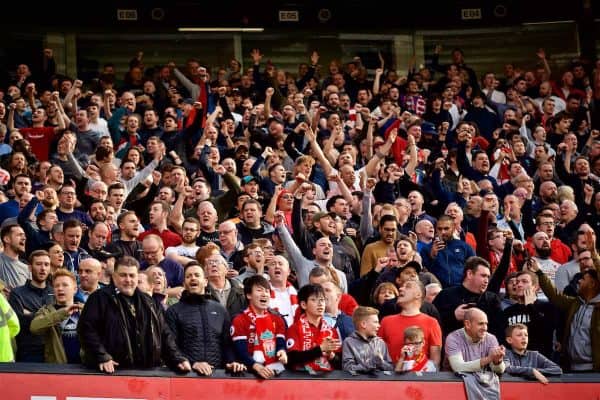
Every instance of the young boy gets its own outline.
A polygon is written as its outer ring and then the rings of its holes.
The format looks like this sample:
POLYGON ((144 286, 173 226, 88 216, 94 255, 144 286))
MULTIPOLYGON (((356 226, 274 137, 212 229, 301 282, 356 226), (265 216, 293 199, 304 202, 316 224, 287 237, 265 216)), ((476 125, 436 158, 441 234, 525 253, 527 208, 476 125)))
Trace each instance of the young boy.
POLYGON ((562 369, 556 364, 537 351, 527 351, 528 341, 528 329, 526 325, 518 323, 510 326, 506 329, 506 341, 512 348, 506 352, 504 360, 506 367, 506 372, 513 375, 523 376, 530 379, 536 379, 544 385, 548 384, 548 380, 544 374, 549 375, 562 375, 562 369))
POLYGON ((353 322, 356 330, 344 340, 342 350, 342 364, 343 370, 349 372, 353 375, 360 373, 374 373, 377 371, 393 371, 394 367, 385 342, 377 335, 380 325, 378 316, 379 312, 376 308, 360 306, 353 313, 353 322))
POLYGON ((296 322, 287 331, 287 345, 290 367, 307 371, 312 375, 332 371, 335 367, 339 368, 340 364, 341 342, 337 330, 327 324, 323 317, 326 303, 324 289, 319 285, 307 284, 298 291, 298 299, 302 313, 296 322))
POLYGON ((409 326, 404 331, 404 345, 401 350, 401 354, 396 365, 395 370, 397 372, 436 372, 437 370, 435 364, 430 360, 428 358, 424 349, 424 332, 419 326, 409 326))
POLYGON ((270 293, 270 284, 262 275, 255 275, 246 279, 244 283, 244 292, 249 304, 248 308, 234 318, 231 330, 231 334, 237 359, 264 379, 272 378, 278 373, 284 370, 283 364, 287 364, 287 357, 285 349, 285 322, 280 316, 269 311, 270 293))

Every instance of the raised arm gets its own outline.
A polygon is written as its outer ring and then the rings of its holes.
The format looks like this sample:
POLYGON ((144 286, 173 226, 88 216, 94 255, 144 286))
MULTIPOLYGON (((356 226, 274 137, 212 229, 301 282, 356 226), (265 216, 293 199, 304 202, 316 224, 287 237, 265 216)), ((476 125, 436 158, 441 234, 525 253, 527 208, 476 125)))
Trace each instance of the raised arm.
POLYGON ((389 153, 397 137, 398 130, 393 128, 390 132, 386 141, 375 153, 373 157, 369 161, 365 168, 365 171, 367 175, 367 178, 376 176, 377 168, 380 160, 385 159, 389 153))
POLYGON ((305 131, 305 136, 309 142, 314 153, 317 159, 321 165, 326 176, 332 175, 333 168, 325 156, 321 148, 317 142, 316 135, 314 131, 306 124, 302 124, 305 131))
POLYGON ((310 282, 308 279, 310 270, 314 264, 309 260, 305 258, 291 236, 288 229, 284 224, 285 219, 282 213, 278 212, 275 217, 274 224, 278 232, 284 247, 293 266, 295 267, 299 285, 302 286, 310 282))

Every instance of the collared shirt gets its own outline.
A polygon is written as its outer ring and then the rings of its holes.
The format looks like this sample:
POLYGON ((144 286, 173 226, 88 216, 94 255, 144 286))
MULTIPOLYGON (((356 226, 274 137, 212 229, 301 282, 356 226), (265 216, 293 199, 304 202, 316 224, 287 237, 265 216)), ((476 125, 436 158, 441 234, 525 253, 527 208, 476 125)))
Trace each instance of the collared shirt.
POLYGON ((225 280, 225 284, 223 289, 219 289, 211 285, 211 289, 212 289, 219 302, 225 307, 227 307, 227 302, 231 289, 231 285, 228 280, 225 280))

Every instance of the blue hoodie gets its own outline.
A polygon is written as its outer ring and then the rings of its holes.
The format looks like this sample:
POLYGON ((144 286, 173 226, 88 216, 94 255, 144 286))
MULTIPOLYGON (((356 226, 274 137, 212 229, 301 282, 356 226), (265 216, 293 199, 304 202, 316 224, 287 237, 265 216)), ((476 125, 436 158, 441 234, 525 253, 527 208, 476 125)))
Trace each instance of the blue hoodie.
POLYGON ((443 287, 450 287, 462 284, 464 268, 466 261, 469 257, 475 256, 475 252, 466 242, 454 239, 446 242, 446 247, 438 253, 435 259, 431 259, 430 255, 432 244, 425 245, 421 251, 421 255, 423 259, 423 263, 428 269, 432 273, 439 279, 443 287))

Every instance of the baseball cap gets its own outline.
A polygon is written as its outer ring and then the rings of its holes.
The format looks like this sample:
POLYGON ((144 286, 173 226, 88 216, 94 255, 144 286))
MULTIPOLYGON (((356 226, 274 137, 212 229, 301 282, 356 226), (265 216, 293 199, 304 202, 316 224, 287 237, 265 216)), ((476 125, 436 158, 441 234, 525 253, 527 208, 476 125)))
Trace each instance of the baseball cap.
POLYGON ((426 134, 437 135, 438 133, 435 127, 435 125, 429 122, 423 122, 421 125, 421 130, 423 134, 426 134))
POLYGON ((242 184, 245 185, 251 182, 251 181, 255 181, 255 182, 259 183, 257 178, 255 176, 249 175, 248 176, 244 176, 242 179, 242 184))
POLYGON ((334 212, 330 212, 320 211, 322 212, 318 212, 313 215, 313 223, 318 222, 319 222, 321 218, 323 218, 327 216, 329 216, 333 219, 335 219, 336 215, 334 212))
POLYGON ((397 277, 401 273, 407 268, 412 268, 418 273, 422 272, 422 267, 420 263, 416 261, 411 261, 409 262, 403 266, 397 268, 396 275, 397 277))

